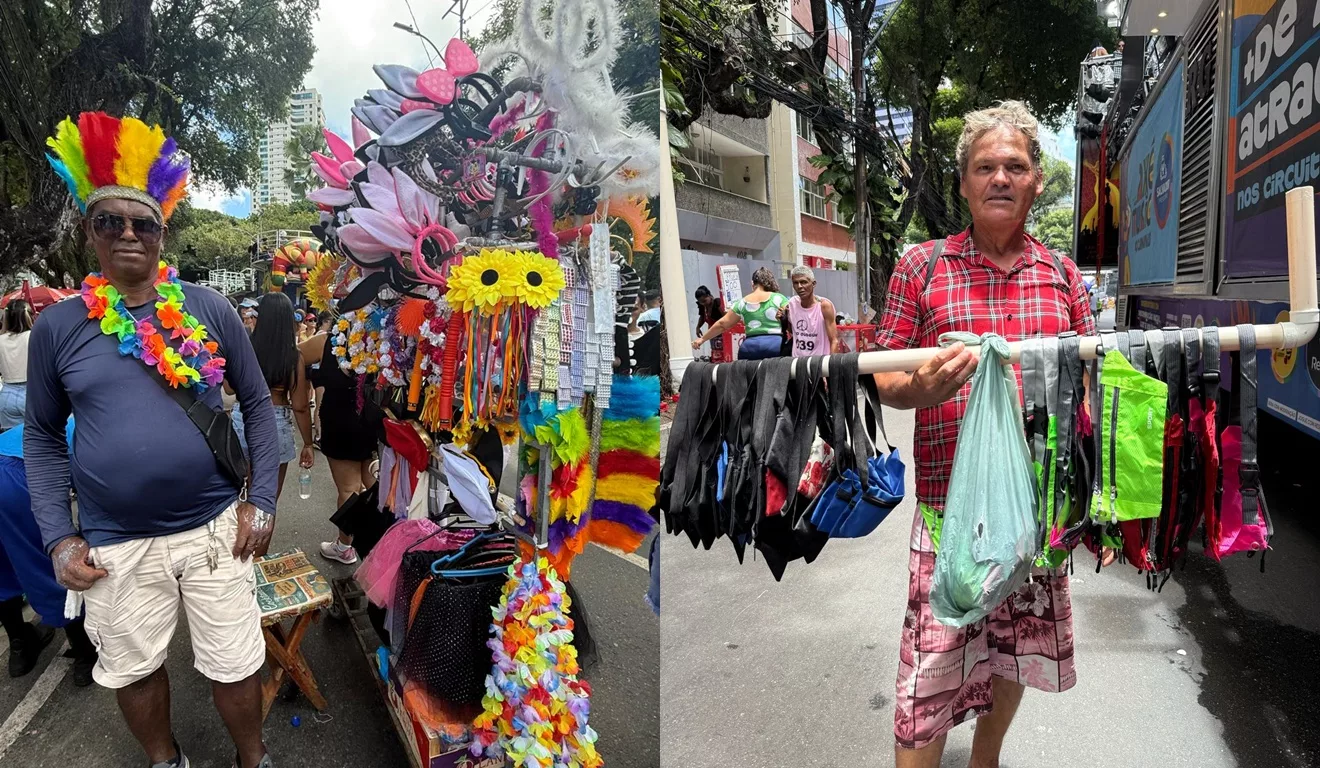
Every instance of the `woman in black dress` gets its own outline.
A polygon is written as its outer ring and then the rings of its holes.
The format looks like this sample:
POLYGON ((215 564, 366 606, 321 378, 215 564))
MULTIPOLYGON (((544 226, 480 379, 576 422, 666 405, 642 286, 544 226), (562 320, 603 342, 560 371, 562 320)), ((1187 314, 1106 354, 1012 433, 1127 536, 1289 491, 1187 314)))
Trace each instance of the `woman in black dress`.
MULTIPOLYGON (((368 488, 375 482, 371 466, 377 446, 377 437, 382 417, 380 410, 365 397, 362 410, 358 406, 359 376, 342 370, 332 351, 331 334, 323 333, 310 338, 300 346, 305 363, 310 366, 319 364, 313 375, 315 385, 318 389, 318 413, 320 424, 320 451, 327 458, 338 496, 338 506, 342 506, 352 495, 368 488)), ((352 537, 340 531, 335 540, 321 543, 321 552, 324 557, 345 564, 357 563, 358 557, 352 545, 352 537)))

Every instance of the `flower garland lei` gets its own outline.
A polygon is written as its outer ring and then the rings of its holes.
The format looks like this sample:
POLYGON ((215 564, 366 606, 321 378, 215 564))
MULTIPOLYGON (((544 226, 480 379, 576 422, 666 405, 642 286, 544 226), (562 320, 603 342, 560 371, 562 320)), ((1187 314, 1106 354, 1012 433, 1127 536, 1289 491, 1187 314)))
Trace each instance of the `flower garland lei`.
POLYGON ((444 296, 437 296, 425 308, 425 319, 421 326, 419 343, 423 352, 422 370, 429 383, 439 386, 443 371, 443 358, 445 346, 445 333, 448 320, 452 313, 444 296))
POLYGON ((522 560, 511 566, 500 603, 493 612, 492 637, 487 644, 492 651, 494 665, 487 679, 482 713, 473 723, 472 755, 507 758, 512 768, 599 768, 604 764, 596 748, 597 734, 589 724, 591 685, 578 677, 580 670, 573 638, 573 623, 569 615, 571 603, 564 584, 548 561, 542 556, 534 561, 522 560))
POLYGON ((381 343, 381 330, 385 312, 379 309, 365 308, 342 316, 337 320, 334 329, 335 334, 332 340, 332 350, 338 361, 341 369, 346 373, 373 374, 379 370, 379 358, 381 343))
POLYGON ((380 335, 379 351, 380 376, 392 386, 401 387, 407 386, 417 341, 403 334, 398 326, 398 317, 401 304, 396 304, 388 313, 380 335))
POLYGON ((218 342, 208 340, 205 326, 183 309, 184 296, 177 270, 161 261, 154 287, 160 299, 155 305, 156 315, 163 329, 171 332, 170 340, 182 340, 177 349, 170 346, 163 335, 149 319, 137 320, 126 308, 122 294, 99 273, 91 273, 82 281, 81 296, 88 309, 88 319, 99 319, 102 333, 118 338, 118 350, 121 355, 136 357, 149 367, 155 367, 172 387, 193 387, 199 393, 219 384, 224 379, 225 359, 218 356, 218 342))

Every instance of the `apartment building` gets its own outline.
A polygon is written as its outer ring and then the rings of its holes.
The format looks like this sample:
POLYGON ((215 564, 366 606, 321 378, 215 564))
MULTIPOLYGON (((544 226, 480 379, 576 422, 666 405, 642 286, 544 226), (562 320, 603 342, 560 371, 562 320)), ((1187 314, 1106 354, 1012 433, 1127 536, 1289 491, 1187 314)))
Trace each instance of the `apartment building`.
POLYGON ((770 203, 770 187, 767 176, 770 146, 767 120, 751 120, 708 112, 686 132, 690 147, 683 150, 681 164, 685 179, 675 192, 682 248, 712 256, 781 261, 780 232, 776 226, 770 203))
MULTIPOLYGON (((819 269, 845 268, 856 263, 855 246, 850 232, 836 208, 827 198, 830 190, 817 182, 822 171, 811 164, 810 159, 821 152, 810 118, 777 103, 770 117, 773 142, 771 161, 774 204, 790 261, 819 269)), ((851 40, 841 10, 832 2, 827 4, 829 15, 827 27, 829 38, 825 74, 847 88, 851 81, 851 40)), ((806 45, 811 43, 812 16, 809 0, 788 0, 785 14, 781 16, 781 31, 806 45)))
POLYGON ((325 120, 321 94, 315 89, 300 89, 289 96, 287 117, 270 123, 265 134, 260 140, 258 149, 260 168, 257 186, 253 195, 253 212, 270 203, 293 203, 293 194, 286 180, 286 170, 298 163, 310 162, 308 158, 296 158, 287 156, 287 145, 298 126, 311 125, 324 128, 325 120))
MULTIPOLYGON (((792 265, 805 264, 819 270, 846 269, 857 261, 851 234, 835 207, 827 201, 828 190, 817 182, 821 172, 809 160, 821 151, 809 119, 776 102, 766 120, 749 120, 706 111, 686 132, 691 146, 681 151, 680 165, 686 179, 675 191, 680 238, 687 272, 688 293, 701 283, 715 290, 713 265, 742 259, 772 266, 782 279, 792 265)), ((829 45, 826 74, 845 85, 850 81, 850 39, 840 10, 830 2, 829 45)), ((810 45, 811 14, 809 0, 784 0, 777 21, 779 35, 805 46, 810 45)), ((841 287, 833 290, 841 299, 856 292, 841 287)), ((852 278, 840 274, 838 283, 852 285, 852 278)))

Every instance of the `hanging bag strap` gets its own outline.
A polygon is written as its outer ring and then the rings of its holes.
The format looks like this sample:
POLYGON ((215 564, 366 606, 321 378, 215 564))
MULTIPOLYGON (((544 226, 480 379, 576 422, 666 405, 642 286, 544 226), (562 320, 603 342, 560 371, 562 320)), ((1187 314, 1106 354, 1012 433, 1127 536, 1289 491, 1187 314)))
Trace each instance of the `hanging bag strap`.
POLYGON ((752 447, 758 462, 764 463, 778 420, 779 414, 784 410, 793 358, 782 357, 763 360, 757 372, 757 396, 752 417, 752 447))
POLYGON ((829 381, 834 419, 836 466, 841 474, 845 468, 855 468, 864 491, 868 483, 867 461, 873 453, 859 417, 857 400, 858 378, 858 352, 845 354, 830 356, 829 371, 829 381))
POLYGON ((1143 374, 1147 372, 1147 347, 1145 333, 1139 330, 1132 330, 1127 333, 1129 339, 1130 351, 1130 359, 1134 367, 1143 374))
POLYGON ((1076 436, 1075 418, 1078 404, 1077 397, 1083 390, 1082 362, 1080 358, 1080 339, 1075 332, 1069 331, 1060 335, 1058 356, 1059 380, 1056 413, 1055 489, 1054 500, 1056 513, 1063 508, 1072 475, 1073 443, 1076 436))
POLYGON ((1093 494, 1099 499, 1104 487, 1104 445, 1108 429, 1103 418, 1103 400, 1105 393, 1102 383, 1105 353, 1117 348, 1119 335, 1112 332, 1100 333, 1101 345, 1092 367, 1090 384, 1091 392, 1091 412, 1093 428, 1094 465, 1095 469, 1093 480, 1093 494))
POLYGON ((713 377, 714 365, 693 361, 685 371, 681 387, 683 395, 673 421, 673 428, 665 462, 662 469, 661 490, 667 511, 675 512, 685 506, 695 485, 695 480, 699 473, 699 449, 702 437, 710 430, 709 424, 703 429, 699 429, 708 419, 714 386, 713 377))
POLYGON ((1182 330, 1182 344, 1185 355, 1185 372, 1186 394, 1189 401, 1193 398, 1200 399, 1202 392, 1201 385, 1202 351, 1201 347, 1202 335, 1199 329, 1191 328, 1182 330))
POLYGON ((1038 338, 1034 337, 1022 340, 1020 350, 1020 368, 1022 377, 1024 406, 1023 417, 1024 432, 1029 446, 1035 449, 1032 445, 1033 435, 1034 411, 1036 404, 1036 396, 1035 379, 1039 371, 1039 358, 1040 348, 1038 338))
POLYGON ((1184 404, 1183 367, 1182 335, 1179 328, 1164 328, 1163 332, 1164 338, 1163 356, 1165 380, 1168 385, 1168 406, 1170 414, 1182 414, 1184 404))
POLYGON ((1035 416, 1037 420, 1034 432, 1034 440, 1037 447, 1035 455, 1043 468, 1040 488, 1042 502, 1050 504, 1053 500, 1046 495, 1054 480, 1054 463, 1057 456, 1057 441, 1055 449, 1052 453, 1049 444, 1049 421, 1051 417, 1058 418, 1057 399, 1060 385, 1059 374, 1059 356, 1060 340, 1056 337, 1043 337, 1040 339, 1042 348, 1042 375, 1038 382, 1041 387, 1036 393, 1039 398, 1035 416))
POLYGON ((875 448, 879 447, 881 438, 887 449, 887 453, 893 453, 895 446, 888 439, 883 420, 882 403, 874 377, 870 375, 860 375, 861 386, 866 398, 865 421, 866 419, 867 434, 875 448))
POLYGON ((1240 342, 1239 385, 1241 434, 1241 461, 1239 467, 1239 477, 1244 526, 1254 526, 1259 524, 1260 493, 1259 468, 1257 461, 1258 414, 1257 409, 1257 349, 1254 325, 1245 324, 1237 326, 1240 342))
POLYGON ((1220 383, 1221 357, 1221 348, 1218 327, 1211 325, 1203 328, 1203 338, 1204 350, 1203 369, 1201 377, 1202 395, 1207 405, 1218 401, 1220 383))
POLYGON ((1163 354, 1165 345, 1165 337, 1163 332, 1159 330, 1144 331, 1148 357, 1146 369, 1142 372, 1166 382, 1165 373, 1165 359, 1163 354))

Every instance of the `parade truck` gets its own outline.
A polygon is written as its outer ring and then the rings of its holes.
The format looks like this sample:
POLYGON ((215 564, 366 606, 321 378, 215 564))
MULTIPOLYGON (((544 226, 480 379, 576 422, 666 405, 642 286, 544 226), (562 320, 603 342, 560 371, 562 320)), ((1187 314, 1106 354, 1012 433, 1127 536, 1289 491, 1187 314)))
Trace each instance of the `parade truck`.
MULTIPOLYGON (((1201 4, 1154 0, 1102 3, 1121 31, 1119 51, 1095 50, 1082 65, 1077 122, 1077 205, 1074 256, 1084 270, 1118 267, 1117 327, 1145 329, 1278 322, 1288 317, 1285 193, 1296 186, 1320 187, 1320 0, 1206 0, 1201 4)), ((1320 440, 1320 339, 1301 349, 1260 353, 1259 408, 1309 437, 1320 440)))

